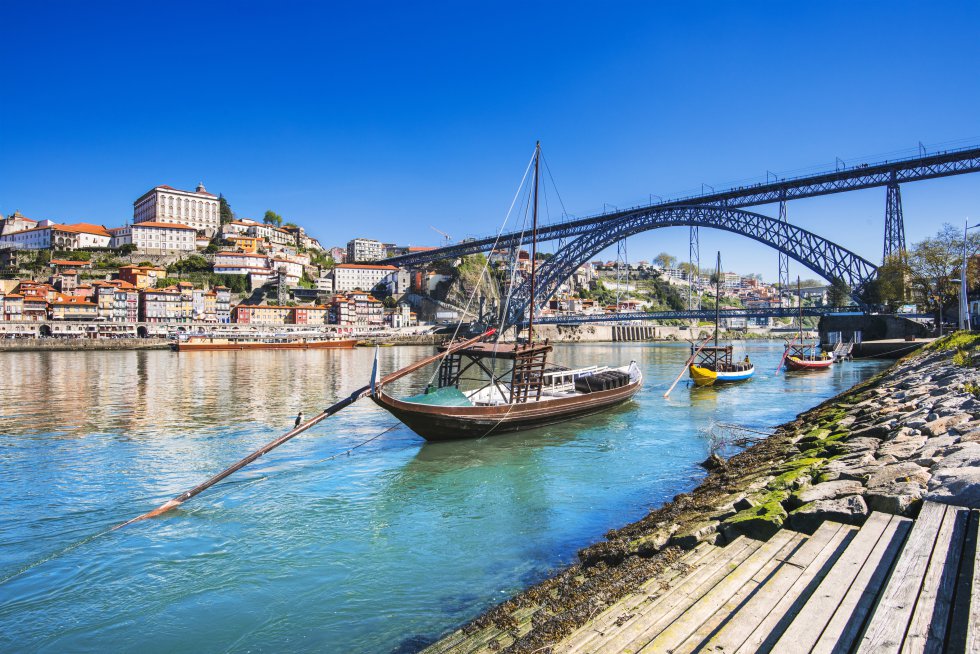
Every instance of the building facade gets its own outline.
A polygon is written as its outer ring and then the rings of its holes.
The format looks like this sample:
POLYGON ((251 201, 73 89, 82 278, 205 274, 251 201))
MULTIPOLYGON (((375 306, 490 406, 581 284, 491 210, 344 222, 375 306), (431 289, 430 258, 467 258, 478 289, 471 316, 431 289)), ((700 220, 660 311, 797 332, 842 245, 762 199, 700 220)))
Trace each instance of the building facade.
POLYGON ((367 262, 380 260, 386 258, 386 250, 384 244, 375 240, 361 238, 357 238, 348 242, 347 246, 346 261, 353 263, 367 262))
POLYGON ((134 202, 133 223, 153 222, 182 224, 202 232, 210 237, 216 234, 220 227, 219 201, 217 197, 207 192, 202 182, 193 192, 180 190, 164 185, 155 187, 144 194, 134 202))
POLYGON ((138 251, 150 254, 165 254, 173 252, 187 252, 196 250, 196 240, 197 230, 187 225, 152 221, 147 221, 108 230, 113 235, 110 247, 118 248, 128 244, 134 245, 138 251))
POLYGON ((333 269, 333 292, 343 292, 356 290, 369 291, 373 289, 390 274, 399 271, 395 266, 385 265, 353 264, 340 264, 333 269))

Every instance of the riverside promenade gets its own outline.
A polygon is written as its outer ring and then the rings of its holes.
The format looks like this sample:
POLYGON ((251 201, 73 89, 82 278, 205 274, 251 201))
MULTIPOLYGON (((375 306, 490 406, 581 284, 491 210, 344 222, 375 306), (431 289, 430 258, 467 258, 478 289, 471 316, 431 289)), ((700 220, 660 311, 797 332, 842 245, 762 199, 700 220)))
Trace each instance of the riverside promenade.
POLYGON ((980 566, 976 563, 980 476, 980 389, 977 385, 980 336, 955 333, 904 359, 885 372, 777 428, 772 436, 726 461, 715 460, 704 483, 634 523, 608 533, 605 540, 579 551, 579 562, 500 605, 424 650, 425 654, 457 654, 483 652, 810 652, 980 651, 980 566))

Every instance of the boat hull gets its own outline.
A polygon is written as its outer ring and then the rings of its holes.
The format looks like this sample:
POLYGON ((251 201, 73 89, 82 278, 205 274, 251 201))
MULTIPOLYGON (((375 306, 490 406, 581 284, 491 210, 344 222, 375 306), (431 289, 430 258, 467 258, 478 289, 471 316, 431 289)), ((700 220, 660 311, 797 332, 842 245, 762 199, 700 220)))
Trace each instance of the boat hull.
POLYGON ((724 371, 720 372, 692 364, 689 368, 689 373, 696 386, 709 386, 718 383, 727 383, 744 381, 750 379, 754 374, 755 370, 754 366, 747 370, 728 372, 724 371))
POLYGON ((511 405, 449 407, 405 402, 381 392, 372 395, 372 399, 380 406, 387 410, 417 434, 428 441, 442 441, 480 438, 492 435, 519 431, 541 427, 600 412, 627 401, 641 388, 641 379, 618 388, 579 395, 511 405))
POLYGON ((338 340, 317 341, 307 342, 301 341, 277 343, 247 342, 177 342, 176 347, 178 352, 199 351, 279 350, 340 349, 353 349, 358 342, 353 339, 336 339, 338 340))
POLYGON ((830 368, 834 361, 830 358, 817 360, 806 360, 795 357, 786 357, 785 364, 787 369, 797 371, 822 370, 830 368))

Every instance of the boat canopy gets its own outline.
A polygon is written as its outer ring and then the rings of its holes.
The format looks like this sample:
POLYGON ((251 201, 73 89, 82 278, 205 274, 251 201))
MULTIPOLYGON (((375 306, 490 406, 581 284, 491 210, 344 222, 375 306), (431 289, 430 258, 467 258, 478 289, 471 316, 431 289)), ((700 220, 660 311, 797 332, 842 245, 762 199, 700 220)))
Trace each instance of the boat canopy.
POLYGON ((403 398, 402 401, 417 404, 457 407, 473 406, 472 402, 468 399, 458 387, 454 386, 441 387, 422 394, 403 398))

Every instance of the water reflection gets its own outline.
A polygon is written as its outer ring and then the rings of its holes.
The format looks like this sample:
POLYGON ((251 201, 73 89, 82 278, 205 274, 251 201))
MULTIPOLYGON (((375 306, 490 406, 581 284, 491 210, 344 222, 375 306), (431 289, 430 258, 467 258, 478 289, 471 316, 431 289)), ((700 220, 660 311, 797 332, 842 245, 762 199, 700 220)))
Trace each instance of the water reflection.
MULTIPOLYGON (((707 445, 697 430, 715 421, 771 426, 874 373, 880 365, 856 362, 813 377, 761 374, 750 382, 723 389, 694 389, 683 382, 666 401, 661 397, 689 353, 686 345, 603 344, 556 347, 555 360, 570 366, 635 359, 647 381, 633 401, 604 413, 537 430, 472 441, 427 444, 401 425, 347 457, 330 458, 398 423, 371 402, 360 402, 255 463, 166 518, 140 524, 75 547, 82 540, 192 486, 288 428, 301 408, 310 416, 368 381, 373 350, 286 352, 79 352, 5 353, 0 358, 0 491, 5 500, 0 527, 0 579, 21 569, 28 571, 0 587, 0 649, 198 651, 242 650, 377 652, 432 638, 574 558, 576 550, 698 482, 707 445)), ((432 348, 382 348, 381 372, 390 372, 432 352, 432 348)), ((747 348, 762 370, 773 370, 782 352, 780 344, 749 344, 747 348)), ((397 381, 395 395, 420 392, 429 378, 424 373, 397 381)))

